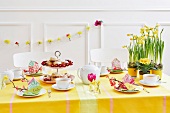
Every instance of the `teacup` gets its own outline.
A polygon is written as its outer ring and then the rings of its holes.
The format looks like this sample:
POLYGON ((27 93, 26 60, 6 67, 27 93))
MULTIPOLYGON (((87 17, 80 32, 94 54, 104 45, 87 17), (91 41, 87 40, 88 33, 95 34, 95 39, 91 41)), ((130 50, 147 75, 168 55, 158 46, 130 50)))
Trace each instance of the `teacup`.
POLYGON ((144 82, 148 84, 153 84, 159 81, 160 80, 160 76, 153 74, 144 74, 143 77, 144 82))
POLYGON ((12 70, 14 74, 14 78, 18 78, 21 77, 22 73, 22 70, 20 69, 14 69, 12 70))
POLYGON ((101 69, 100 74, 104 74, 108 73, 107 67, 106 66, 102 66, 101 69))
POLYGON ((63 89, 67 89, 69 86, 71 82, 71 78, 56 78, 56 83, 58 88, 63 89))

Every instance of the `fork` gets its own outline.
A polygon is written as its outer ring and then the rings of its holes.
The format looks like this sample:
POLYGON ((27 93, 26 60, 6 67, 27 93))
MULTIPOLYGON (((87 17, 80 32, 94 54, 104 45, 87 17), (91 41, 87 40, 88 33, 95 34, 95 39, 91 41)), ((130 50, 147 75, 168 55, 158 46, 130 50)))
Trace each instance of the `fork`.
POLYGON ((51 95, 51 89, 48 89, 48 96, 50 99, 51 95))
POLYGON ((144 87, 143 90, 148 93, 149 93, 151 92, 147 91, 144 87))

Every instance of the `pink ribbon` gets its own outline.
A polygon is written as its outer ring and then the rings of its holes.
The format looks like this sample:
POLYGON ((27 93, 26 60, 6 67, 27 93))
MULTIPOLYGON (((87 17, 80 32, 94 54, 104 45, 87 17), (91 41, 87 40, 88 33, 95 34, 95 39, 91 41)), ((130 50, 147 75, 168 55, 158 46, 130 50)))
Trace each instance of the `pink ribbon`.
POLYGON ((113 99, 111 95, 109 93, 105 88, 105 87, 101 85, 102 88, 107 95, 110 99, 110 113, 113 113, 113 99))
POLYGON ((14 93, 11 98, 10 103, 10 113, 12 113, 12 103, 14 99, 16 91, 14 88, 14 93))
POLYGON ((65 93, 66 97, 66 113, 70 113, 70 103, 68 93, 67 92, 65 93))
POLYGON ((166 113, 166 96, 164 96, 163 99, 163 113, 166 113))

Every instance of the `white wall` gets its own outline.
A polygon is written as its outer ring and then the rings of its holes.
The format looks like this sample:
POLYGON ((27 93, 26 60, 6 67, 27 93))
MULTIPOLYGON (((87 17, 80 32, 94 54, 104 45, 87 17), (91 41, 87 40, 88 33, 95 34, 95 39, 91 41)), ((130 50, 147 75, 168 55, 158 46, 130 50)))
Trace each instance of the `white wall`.
POLYGON ((164 29, 163 36, 164 41, 165 39, 165 49, 163 62, 164 64, 164 72, 170 74, 168 70, 170 62, 169 56, 170 56, 169 50, 170 46, 169 44, 170 28, 170 6, 169 8, 170 1, 166 0, 144 0, 140 1, 132 0, 124 1, 126 0, 87 0, 83 1, 77 0, 49 0, 28 0, 0 0, 0 63, 0 71, 4 70, 8 68, 13 68, 12 56, 14 53, 28 51, 51 51, 60 50, 62 53, 62 58, 68 58, 74 60, 74 66, 70 68, 76 69, 88 63, 89 62, 88 51, 93 48, 106 47, 114 47, 118 48, 124 45, 128 44, 129 40, 126 34, 129 33, 139 34, 139 28, 145 24, 152 26, 159 22, 164 29), (82 31, 83 33, 81 37, 76 37, 70 41, 65 39, 59 43, 56 40, 53 44, 49 44, 45 41, 50 38, 55 40, 59 37, 64 37, 68 33, 74 34, 78 31, 82 31), (96 19, 103 20, 104 23, 102 27, 94 27, 88 33, 86 30, 87 25, 93 26, 96 19), (7 45, 2 42, 6 39, 11 39, 11 44, 7 45), (31 46, 26 46, 24 42, 31 39, 31 46), (37 43, 38 39, 44 41, 42 45, 38 45, 37 43), (15 45, 15 41, 21 42, 19 47, 15 45))

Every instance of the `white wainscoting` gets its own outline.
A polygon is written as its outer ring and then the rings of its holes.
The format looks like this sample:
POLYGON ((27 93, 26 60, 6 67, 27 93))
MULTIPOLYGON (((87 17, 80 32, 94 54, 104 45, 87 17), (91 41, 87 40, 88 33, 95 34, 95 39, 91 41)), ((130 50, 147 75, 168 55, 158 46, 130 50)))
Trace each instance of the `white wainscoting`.
POLYGON ((25 42, 28 40, 32 40, 32 25, 31 23, 15 22, 0 22, 0 62, 1 62, 0 66, 0 70, 4 70, 8 69, 13 68, 13 62, 12 55, 15 53, 22 52, 31 51, 32 47, 31 45, 29 46, 25 45, 25 42), (10 40, 10 44, 6 44, 5 45, 4 40, 6 40, 8 39, 10 40), (15 42, 19 42, 19 46, 15 44, 15 42))
MULTIPOLYGON (((156 23, 160 23, 162 28, 164 28, 163 37, 165 41, 165 49, 163 62, 164 66, 164 73, 170 74, 169 69, 170 59, 168 58, 170 45, 169 46, 170 26, 170 11, 167 7, 163 8, 157 7, 150 7, 144 5, 138 8, 137 7, 133 8, 122 7, 115 9, 105 6, 103 8, 99 7, 91 8, 93 7, 88 8, 73 7, 66 8, 62 7, 55 8, 51 7, 39 7, 37 8, 33 7, 19 6, 16 3, 16 7, 12 7, 7 5, 3 7, 0 5, 0 62, 2 62, 2 65, 0 65, 0 71, 4 70, 8 68, 13 68, 12 57, 13 53, 19 52, 32 51, 54 51, 58 49, 62 52, 62 58, 70 58, 74 60, 75 65, 68 69, 76 69, 88 63, 89 61, 89 50, 94 48, 107 47, 111 47, 120 48, 124 45, 129 44, 129 39, 126 35, 128 33, 139 34, 139 28, 145 24, 153 27, 156 23), (74 39, 71 41, 64 41, 60 43, 56 41, 50 45, 46 42, 50 38, 55 39, 59 36, 63 36, 67 33, 74 33, 78 31, 84 29, 85 35, 84 33, 80 39, 74 39), (103 20, 103 25, 100 27, 95 27, 93 23, 97 20, 103 20), (6 32, 11 29, 11 23, 15 23, 19 28, 14 28, 13 32, 6 32), (11 39, 11 44, 7 45, 2 42, 6 39, 11 39), (21 41, 21 45, 18 47, 13 43, 18 40, 21 41), (31 46, 26 46, 25 43, 26 39, 31 41, 31 46), (87 33, 85 29, 87 25, 91 26, 91 30, 87 33), (38 45, 37 42, 39 40, 43 41, 43 45, 38 45), (4 22, 7 25, 3 25, 4 22), (5 35, 1 32, 5 32, 5 35), (21 24, 19 26, 16 24, 21 24), (54 36, 56 32, 56 37, 54 36)), ((161 3, 160 6, 164 6, 161 3)))

